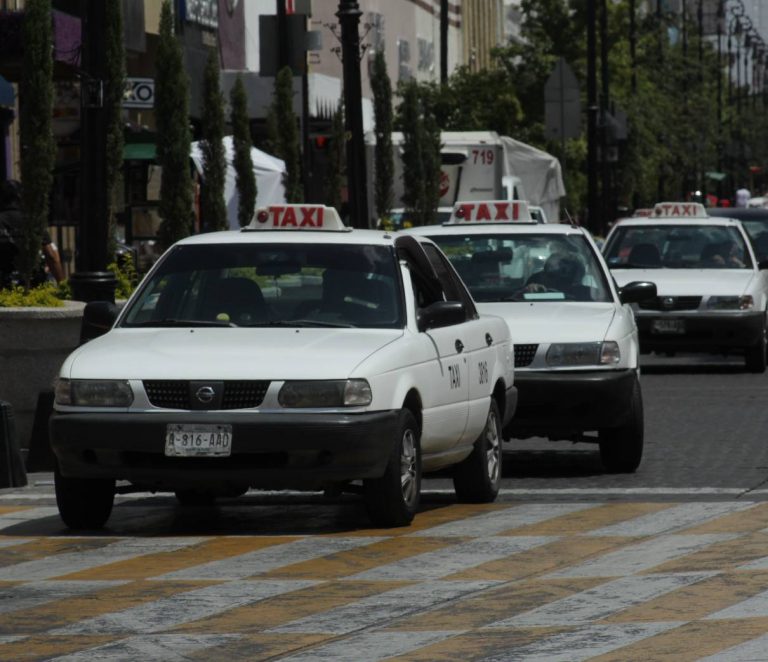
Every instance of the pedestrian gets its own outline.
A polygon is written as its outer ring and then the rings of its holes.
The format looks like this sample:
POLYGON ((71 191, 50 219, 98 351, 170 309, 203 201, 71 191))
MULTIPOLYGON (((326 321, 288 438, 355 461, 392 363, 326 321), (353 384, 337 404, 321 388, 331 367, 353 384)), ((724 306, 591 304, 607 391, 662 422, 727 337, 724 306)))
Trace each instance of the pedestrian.
MULTIPOLYGON (((20 206, 21 200, 19 182, 14 180, 0 181, 0 287, 6 287, 19 281, 17 258, 20 249, 24 222, 20 206)), ((41 249, 44 267, 41 265, 40 273, 33 275, 33 284, 40 284, 48 279, 46 272, 58 283, 64 281, 64 274, 60 256, 57 246, 51 239, 49 234, 45 230, 42 241, 41 249)))
POLYGON ((751 194, 749 190, 743 187, 736 191, 735 198, 735 207, 742 208, 746 208, 751 197, 751 194))

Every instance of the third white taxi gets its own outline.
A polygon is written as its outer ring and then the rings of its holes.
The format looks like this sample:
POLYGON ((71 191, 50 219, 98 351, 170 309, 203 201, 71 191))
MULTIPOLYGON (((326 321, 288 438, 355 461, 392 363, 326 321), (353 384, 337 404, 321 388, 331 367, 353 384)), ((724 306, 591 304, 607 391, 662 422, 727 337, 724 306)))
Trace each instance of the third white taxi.
POLYGON ((457 203, 450 221, 440 226, 419 227, 407 231, 433 239, 447 255, 471 291, 480 312, 504 317, 509 325, 514 344, 518 408, 512 422, 504 428, 505 438, 547 437, 553 440, 598 442, 604 468, 611 472, 634 472, 641 462, 644 439, 642 400, 638 366, 638 334, 629 302, 656 295, 653 283, 628 283, 618 290, 590 234, 583 227, 554 223, 540 224, 531 218, 525 201, 486 201, 457 203))
POLYGON ((761 269, 744 229, 738 220, 711 217, 700 203, 658 203, 649 216, 623 219, 617 222, 606 239, 604 255, 619 286, 637 279, 648 279, 657 283, 658 297, 638 303, 635 310, 642 350, 669 353, 681 352, 742 353, 749 372, 763 373, 766 367, 766 311, 768 307, 768 271, 761 269))

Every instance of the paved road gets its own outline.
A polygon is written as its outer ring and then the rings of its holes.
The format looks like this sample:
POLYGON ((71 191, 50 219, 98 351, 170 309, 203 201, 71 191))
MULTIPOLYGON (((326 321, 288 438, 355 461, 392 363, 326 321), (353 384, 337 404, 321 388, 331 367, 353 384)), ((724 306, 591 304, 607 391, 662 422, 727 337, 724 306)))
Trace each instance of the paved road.
POLYGON ((428 480, 423 509, 409 529, 370 530, 360 504, 352 495, 330 502, 314 495, 254 494, 215 507, 183 509, 167 496, 120 496, 107 530, 76 536, 63 528, 56 514, 49 475, 35 474, 24 490, 0 490, 0 660, 287 660, 412 661, 519 660, 543 662, 695 661, 742 662, 768 659, 768 464, 765 447, 768 376, 745 374, 738 362, 708 361, 687 368, 681 359, 647 359, 643 376, 647 421, 647 451, 641 470, 630 476, 604 475, 593 446, 532 441, 506 452, 504 488, 498 503, 480 506, 455 504, 446 480, 428 480))

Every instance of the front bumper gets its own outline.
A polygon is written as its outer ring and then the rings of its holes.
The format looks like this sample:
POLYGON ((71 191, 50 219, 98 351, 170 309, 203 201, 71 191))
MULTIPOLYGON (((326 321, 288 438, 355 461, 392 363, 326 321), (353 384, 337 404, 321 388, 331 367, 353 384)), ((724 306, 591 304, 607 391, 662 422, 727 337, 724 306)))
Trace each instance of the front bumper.
POLYGON ((633 389, 638 376, 635 369, 620 370, 562 371, 516 371, 515 378, 519 396, 516 414, 504 431, 504 437, 526 438, 533 436, 549 437, 554 439, 569 438, 582 432, 619 426, 630 413, 633 389))
POLYGON ((756 345, 761 340, 765 318, 763 311, 713 314, 709 313, 682 314, 676 313, 662 314, 635 311, 635 316, 642 351, 669 351, 673 350, 690 351, 717 352, 726 349, 742 349, 756 345), (683 326, 682 332, 660 332, 657 322, 667 322, 679 320, 683 326))
POLYGON ((116 413, 54 413, 50 420, 51 444, 63 476, 112 478, 161 489, 171 489, 219 484, 235 484, 268 489, 321 489, 333 483, 383 475, 395 439, 398 421, 398 411, 382 411, 362 414, 281 414, 243 413, 235 416, 210 412, 116 413), (228 457, 166 457, 164 451, 167 424, 230 424, 232 428, 232 454, 228 457))

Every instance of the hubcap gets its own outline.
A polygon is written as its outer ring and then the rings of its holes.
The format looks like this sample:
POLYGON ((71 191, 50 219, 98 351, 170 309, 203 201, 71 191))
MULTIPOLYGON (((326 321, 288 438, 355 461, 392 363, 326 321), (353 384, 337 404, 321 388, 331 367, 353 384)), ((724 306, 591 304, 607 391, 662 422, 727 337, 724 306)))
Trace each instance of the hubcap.
POLYGON ((417 469, 416 446, 415 435, 413 430, 407 429, 403 435, 401 451, 401 486, 403 499, 408 504, 412 504, 416 496, 417 485, 416 474, 417 469))
POLYGON ((501 447, 498 428, 497 419, 493 411, 489 412, 485 432, 485 436, 487 444, 486 459, 487 474, 492 484, 496 483, 499 479, 501 463, 501 447))

